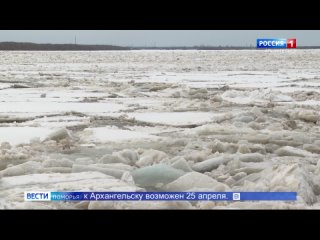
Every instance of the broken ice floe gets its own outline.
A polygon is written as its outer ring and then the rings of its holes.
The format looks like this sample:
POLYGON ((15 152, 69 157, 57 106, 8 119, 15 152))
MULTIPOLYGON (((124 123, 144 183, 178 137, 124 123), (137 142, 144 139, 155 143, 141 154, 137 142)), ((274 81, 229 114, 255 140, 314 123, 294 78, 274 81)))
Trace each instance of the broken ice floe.
POLYGON ((291 52, 264 52, 251 50, 246 51, 153 51, 93 52, 3 52, 0 61, 0 170, 0 208, 65 209, 168 209, 266 208, 319 208, 320 182, 320 130, 319 109, 320 103, 318 62, 320 50, 302 50, 291 52), (298 191, 298 202, 131 202, 54 202, 40 203, 23 201, 23 191, 145 191, 149 190, 172 191, 298 191))

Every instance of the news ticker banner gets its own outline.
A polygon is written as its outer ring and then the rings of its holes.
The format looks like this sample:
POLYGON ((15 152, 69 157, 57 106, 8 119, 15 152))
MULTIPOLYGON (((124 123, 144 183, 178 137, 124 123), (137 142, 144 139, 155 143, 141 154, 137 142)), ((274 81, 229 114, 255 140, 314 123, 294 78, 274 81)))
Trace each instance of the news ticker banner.
POLYGON ((297 192, 24 192, 24 201, 297 201, 297 192))
POLYGON ((274 38, 272 39, 257 39, 257 48, 271 48, 275 49, 292 48, 296 48, 296 39, 293 38, 289 39, 284 39, 274 38))

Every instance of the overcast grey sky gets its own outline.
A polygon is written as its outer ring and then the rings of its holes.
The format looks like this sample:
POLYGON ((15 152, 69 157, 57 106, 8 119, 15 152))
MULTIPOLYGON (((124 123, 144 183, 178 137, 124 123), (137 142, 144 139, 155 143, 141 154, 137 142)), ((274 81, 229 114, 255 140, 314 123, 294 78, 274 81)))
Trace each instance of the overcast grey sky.
POLYGON ((256 38, 297 38, 297 45, 303 46, 320 45, 320 30, 0 30, 0 42, 5 41, 25 42, 46 43, 74 43, 76 35, 78 44, 108 44, 124 46, 183 46, 206 45, 217 46, 221 45, 238 46, 243 46, 256 45, 256 38))

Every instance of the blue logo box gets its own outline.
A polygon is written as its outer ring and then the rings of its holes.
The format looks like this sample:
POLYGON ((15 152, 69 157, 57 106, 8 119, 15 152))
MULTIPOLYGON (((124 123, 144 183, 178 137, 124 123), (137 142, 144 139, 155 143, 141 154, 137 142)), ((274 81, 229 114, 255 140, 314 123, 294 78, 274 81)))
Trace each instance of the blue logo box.
POLYGON ((276 38, 272 39, 257 39, 257 48, 274 48, 278 49, 287 48, 287 39, 281 39, 276 38))

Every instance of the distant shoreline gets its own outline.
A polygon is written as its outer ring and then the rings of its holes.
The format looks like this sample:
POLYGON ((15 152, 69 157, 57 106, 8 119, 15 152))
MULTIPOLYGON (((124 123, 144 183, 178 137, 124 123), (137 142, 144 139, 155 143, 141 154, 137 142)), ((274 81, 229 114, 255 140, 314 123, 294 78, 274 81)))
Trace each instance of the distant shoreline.
MULTIPOLYGON (((108 51, 141 50, 254 50, 257 48, 250 46, 252 47, 230 46, 201 46, 183 47, 185 46, 177 47, 127 47, 111 45, 96 45, 74 44, 43 44, 23 42, 0 42, 0 51, 108 51)), ((320 46, 298 46, 297 49, 320 49, 320 46)))

